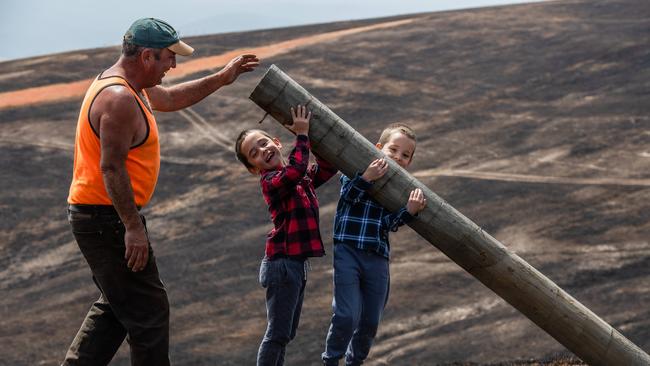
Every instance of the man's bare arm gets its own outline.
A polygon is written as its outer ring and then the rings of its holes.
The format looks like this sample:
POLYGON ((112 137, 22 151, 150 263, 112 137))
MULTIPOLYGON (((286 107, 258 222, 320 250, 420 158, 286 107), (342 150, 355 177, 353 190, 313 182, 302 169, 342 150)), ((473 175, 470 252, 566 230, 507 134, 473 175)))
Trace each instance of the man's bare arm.
POLYGON ((168 87, 158 86, 146 89, 151 105, 152 109, 166 112, 179 110, 195 104, 220 88, 234 82, 240 74, 252 71, 259 65, 259 59, 254 55, 249 54, 237 56, 233 59, 222 69, 216 73, 205 77, 168 87))
POLYGON ((142 115, 134 97, 125 87, 110 87, 98 96, 93 106, 93 115, 98 116, 101 151, 100 165, 106 190, 126 229, 125 238, 127 266, 134 271, 142 270, 148 261, 148 239, 135 202, 134 195, 126 167, 126 161, 127 155, 136 135, 138 123, 142 123, 142 115))

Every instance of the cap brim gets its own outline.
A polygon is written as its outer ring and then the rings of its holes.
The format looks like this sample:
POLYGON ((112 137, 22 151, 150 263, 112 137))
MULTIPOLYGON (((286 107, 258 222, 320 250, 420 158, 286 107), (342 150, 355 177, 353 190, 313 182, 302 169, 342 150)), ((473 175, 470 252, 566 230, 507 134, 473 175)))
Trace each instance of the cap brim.
POLYGON ((179 40, 178 42, 174 44, 167 47, 167 48, 173 52, 178 55, 185 56, 190 56, 194 51, 194 49, 190 46, 183 42, 183 41, 179 40))

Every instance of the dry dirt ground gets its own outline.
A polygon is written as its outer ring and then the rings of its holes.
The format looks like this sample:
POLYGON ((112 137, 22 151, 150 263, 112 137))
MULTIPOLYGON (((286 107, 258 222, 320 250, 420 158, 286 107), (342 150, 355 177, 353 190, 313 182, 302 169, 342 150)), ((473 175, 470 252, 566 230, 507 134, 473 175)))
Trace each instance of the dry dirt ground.
MULTIPOLYGON (((194 59, 206 57, 213 69, 220 66, 214 57, 236 49, 273 49, 262 62, 280 67, 372 142, 384 125, 397 121, 407 122, 417 131, 419 143, 411 171, 425 184, 646 351, 650 351, 650 107, 650 8, 646 0, 586 1, 553 2, 199 37, 187 41, 198 49, 194 59), (407 19, 395 26, 370 28, 296 45, 295 40, 337 31, 407 19)), ((156 195, 145 211, 162 277, 167 286, 171 305, 171 358, 175 365, 251 365, 265 326, 264 294, 256 279, 269 219, 256 179, 235 161, 231 146, 240 129, 255 126, 264 113, 246 98, 263 74, 263 67, 184 112, 158 113, 163 159, 156 195)), ((0 341, 0 365, 55 365, 60 362, 88 307, 98 295, 88 269, 71 236, 65 217, 65 201, 71 176, 74 130, 81 97, 0 109, 0 341)), ((564 347, 406 227, 392 236, 391 297, 368 365, 495 365, 580 364, 564 347)), ((0 63, 0 93, 88 80, 115 61, 120 49, 113 47, 0 63)), ((298 337, 288 346, 287 365, 316 365, 321 354, 331 310, 331 255, 314 260, 298 337)), ((335 179, 320 189, 322 233, 330 255, 332 218, 338 195, 338 183, 335 179)), ((291 137, 268 118, 262 126, 286 141, 291 137)), ((112 364, 129 365, 126 342, 112 364)), ((178 81, 207 74, 198 67, 178 81)))

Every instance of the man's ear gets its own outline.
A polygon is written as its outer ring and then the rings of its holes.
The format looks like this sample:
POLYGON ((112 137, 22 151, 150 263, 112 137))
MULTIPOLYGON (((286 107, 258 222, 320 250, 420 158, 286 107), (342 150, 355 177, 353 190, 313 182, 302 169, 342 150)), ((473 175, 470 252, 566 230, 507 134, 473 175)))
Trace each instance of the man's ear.
POLYGON ((282 145, 279 139, 275 137, 273 138, 272 139, 273 143, 277 145, 280 150, 282 147, 282 145))
POLYGON ((144 48, 140 54, 140 58, 143 64, 148 64, 154 57, 153 49, 149 48, 144 48))

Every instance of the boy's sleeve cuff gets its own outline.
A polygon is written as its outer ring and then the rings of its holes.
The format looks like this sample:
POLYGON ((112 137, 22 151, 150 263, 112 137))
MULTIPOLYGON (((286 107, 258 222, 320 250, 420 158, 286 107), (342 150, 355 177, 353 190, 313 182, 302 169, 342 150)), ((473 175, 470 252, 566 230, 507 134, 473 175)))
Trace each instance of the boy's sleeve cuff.
POLYGON ((296 142, 299 143, 304 143, 309 144, 309 137, 306 135, 305 135, 300 134, 296 135, 296 142))
POLYGON ((399 213, 401 214, 401 220, 405 223, 407 223, 413 220, 417 214, 415 216, 410 214, 406 209, 404 206, 401 210, 403 212, 399 213))
POLYGON ((369 182, 362 178, 362 174, 361 173, 357 173, 353 180, 353 184, 360 189, 364 190, 364 191, 369 189, 374 185, 370 182, 369 182))

